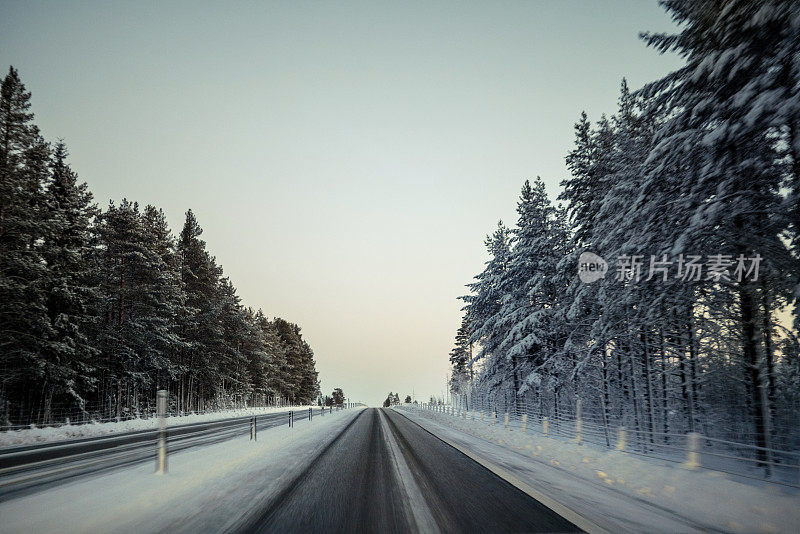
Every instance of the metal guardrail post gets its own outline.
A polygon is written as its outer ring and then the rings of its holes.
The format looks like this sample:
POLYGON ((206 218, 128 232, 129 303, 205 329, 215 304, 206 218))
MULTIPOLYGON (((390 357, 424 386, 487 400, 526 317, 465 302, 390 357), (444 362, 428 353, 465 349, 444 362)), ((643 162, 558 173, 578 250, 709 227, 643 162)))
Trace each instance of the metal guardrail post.
POLYGON ((166 416, 167 396, 168 394, 166 390, 157 390, 157 411, 159 419, 159 430, 157 452, 157 457, 156 474, 165 474, 167 471, 167 459, 166 426, 165 418, 166 416))

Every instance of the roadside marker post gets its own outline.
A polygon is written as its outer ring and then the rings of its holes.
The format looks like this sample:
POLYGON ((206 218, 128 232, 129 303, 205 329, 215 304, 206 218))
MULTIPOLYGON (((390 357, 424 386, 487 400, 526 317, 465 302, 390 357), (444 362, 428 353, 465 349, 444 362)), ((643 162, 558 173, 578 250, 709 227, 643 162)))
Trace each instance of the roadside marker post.
POLYGON ((527 413, 524 413, 522 416, 522 429, 523 433, 526 433, 527 431, 527 413))
POLYGON ((167 471, 167 449, 165 423, 167 399, 168 394, 166 390, 157 390, 157 411, 159 419, 159 428, 157 456, 156 474, 165 474, 167 471))
POLYGON ((311 421, 313 417, 313 411, 312 413, 313 408, 309 407, 309 421, 311 421))
POLYGON ((694 432, 686 434, 687 444, 687 459, 683 466, 686 468, 692 470, 697 469, 700 465, 700 455, 699 451, 700 439, 700 434, 694 432))
POLYGON ((582 408, 581 399, 578 397, 576 407, 576 419, 575 426, 576 437, 575 439, 577 444, 582 444, 582 408))
POLYGON ((506 412, 504 418, 504 426, 506 430, 510 430, 509 427, 509 412, 506 412))
POLYGON ((549 426, 549 422, 548 417, 544 417, 542 421, 542 432, 544 436, 548 436, 549 426))
POLYGON ((257 431, 256 420, 256 416, 252 416, 251 418, 250 439, 252 441, 257 441, 257 431))
POLYGON ((624 452, 626 447, 626 430, 624 426, 618 427, 618 433, 616 446, 616 450, 624 452))

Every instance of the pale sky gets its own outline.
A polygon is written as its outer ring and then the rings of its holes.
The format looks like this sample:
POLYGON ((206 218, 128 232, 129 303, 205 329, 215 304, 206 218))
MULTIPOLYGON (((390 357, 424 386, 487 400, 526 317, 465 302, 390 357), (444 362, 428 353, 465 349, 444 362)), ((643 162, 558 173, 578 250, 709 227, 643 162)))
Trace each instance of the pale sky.
POLYGON ((272 3, 120 2, 0 2, 0 66, 15 65, 30 92, 37 123, 47 139, 65 138, 71 163, 102 206, 122 197, 163 207, 176 234, 191 207, 204 230, 203 237, 247 305, 298 323, 315 352, 324 394, 340 386, 351 399, 378 405, 390 390, 422 399, 444 394, 449 352, 460 320, 460 296, 486 259, 482 240, 500 218, 513 225, 516 199, 523 180, 541 175, 554 199, 567 172, 563 158, 573 144, 573 125, 583 109, 594 119, 614 111, 622 76, 634 89, 680 66, 678 56, 660 56, 637 39, 639 30, 670 31, 673 23, 655 1, 401 2, 276 2, 272 3))

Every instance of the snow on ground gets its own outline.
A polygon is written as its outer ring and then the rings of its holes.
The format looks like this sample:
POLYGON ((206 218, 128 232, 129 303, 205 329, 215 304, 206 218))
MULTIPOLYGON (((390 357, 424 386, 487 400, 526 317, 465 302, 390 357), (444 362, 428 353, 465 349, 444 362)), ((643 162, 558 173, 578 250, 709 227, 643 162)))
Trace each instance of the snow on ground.
MULTIPOLYGON (((64 425, 57 427, 36 427, 0 432, 0 449, 20 446, 103 436, 134 431, 153 430, 158 428, 158 418, 148 418, 146 419, 134 419, 116 422, 93 423, 77 425, 64 425)), ((299 411, 308 410, 309 406, 297 406, 293 407, 261 407, 176 416, 166 417, 166 423, 168 427, 195 423, 210 422, 239 417, 284 412, 291 410, 299 411)))
POLYGON ((626 453, 523 432, 519 429, 506 430, 501 423, 494 425, 405 406, 402 411, 429 431, 534 488, 604 529, 613 532, 689 532, 701 530, 756 533, 800 532, 800 491, 768 483, 757 485, 730 478, 722 473, 705 470, 690 470, 674 463, 641 457, 626 453))
POLYGON ((258 431, 258 442, 250 442, 248 434, 220 443, 172 454, 168 459, 168 474, 155 475, 153 462, 88 477, 37 493, 0 503, 1 530, 5 533, 40 532, 211 532, 227 530, 239 523, 248 511, 258 510, 260 503, 267 502, 314 459, 362 409, 357 408, 314 417, 312 421, 296 421, 294 429, 283 426, 258 431))

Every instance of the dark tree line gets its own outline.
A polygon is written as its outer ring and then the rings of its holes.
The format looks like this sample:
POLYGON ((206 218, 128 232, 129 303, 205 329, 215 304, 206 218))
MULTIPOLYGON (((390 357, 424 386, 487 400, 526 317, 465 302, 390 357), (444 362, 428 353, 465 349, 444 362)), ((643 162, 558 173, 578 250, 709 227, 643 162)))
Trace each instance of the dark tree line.
POLYGON ((342 406, 345 401, 345 397, 342 388, 335 388, 330 396, 326 395, 318 400, 319 404, 323 406, 342 406))
POLYGON ((575 126, 575 145, 565 159, 572 175, 561 183, 564 209, 552 205, 540 180, 525 183, 518 202, 518 222, 513 229, 501 224, 485 241, 490 258, 465 297, 465 316, 451 355, 454 393, 476 393, 512 410, 523 402, 553 416, 575 414, 577 398, 602 421, 621 424, 651 437, 694 430, 763 447, 800 447, 796 423, 800 402, 800 66, 800 4, 791 1, 721 2, 714 0, 666 0, 661 2, 681 28, 677 35, 643 34, 642 38, 659 52, 676 52, 687 60, 684 67, 632 93, 623 80, 617 113, 593 123, 583 113, 575 126), (608 261, 608 274, 593 283, 583 283, 578 276, 579 256, 589 250, 608 261), (637 255, 641 261, 641 277, 630 266, 637 255), (698 277, 689 269, 692 261, 704 268, 698 277), (751 259, 760 257, 757 277, 751 259), (653 257, 658 268, 650 277, 653 257), (747 259, 742 273, 740 258, 747 259))
POLYGON ((0 102, 0 425, 52 422, 56 412, 91 412, 91 416, 125 417, 151 409, 156 389, 169 389, 171 409, 186 412, 238 405, 277 402, 309 403, 317 398, 319 390, 313 352, 296 325, 279 318, 270 321, 262 312, 243 307, 234 287, 201 238, 202 230, 190 209, 178 237, 173 235, 161 209, 124 200, 110 203, 104 211, 98 210, 85 183, 81 183, 68 163, 65 143, 46 143, 32 119, 30 97, 14 68, 10 68, 2 83, 0 102))
POLYGON ((390 392, 387 397, 383 403, 383 407, 388 407, 398 405, 400 404, 399 394, 390 392))

